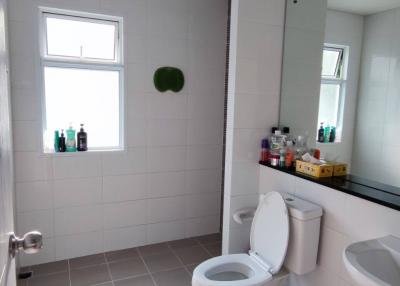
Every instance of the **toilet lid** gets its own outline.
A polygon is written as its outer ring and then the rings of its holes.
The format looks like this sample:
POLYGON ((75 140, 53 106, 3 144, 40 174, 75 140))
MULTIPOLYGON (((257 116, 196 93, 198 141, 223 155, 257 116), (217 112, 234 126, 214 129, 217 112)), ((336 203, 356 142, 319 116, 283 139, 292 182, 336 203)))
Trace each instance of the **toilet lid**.
POLYGON ((287 208, 284 200, 280 193, 276 192, 271 192, 264 195, 261 198, 251 226, 250 240, 251 252, 255 253, 261 259, 270 267, 270 273, 274 274, 278 272, 282 266, 287 251, 289 235, 289 221, 287 208))

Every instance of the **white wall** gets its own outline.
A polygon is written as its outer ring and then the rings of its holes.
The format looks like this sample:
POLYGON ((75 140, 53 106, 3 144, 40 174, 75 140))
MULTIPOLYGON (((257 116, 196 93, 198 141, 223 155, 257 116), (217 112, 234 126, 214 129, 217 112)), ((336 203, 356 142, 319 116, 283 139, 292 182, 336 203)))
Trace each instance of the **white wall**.
POLYGON ((297 4, 292 1, 287 1, 286 19, 285 28, 285 39, 283 65, 282 86, 279 124, 282 126, 290 126, 292 135, 307 135, 308 139, 309 147, 314 147, 316 141, 320 88, 322 59, 322 52, 324 40, 327 2, 326 0, 309 0, 307 1, 297 1, 297 4))
POLYGON ((353 164, 352 173, 391 185, 400 186, 400 178, 398 174, 398 159, 400 155, 400 144, 398 114, 400 107, 400 98, 399 94, 400 84, 399 78, 400 74, 400 36, 398 32, 400 28, 400 8, 365 17, 363 52, 357 115, 357 120, 355 128, 355 137, 353 153, 353 164))
POLYGON ((223 248, 224 253, 242 252, 248 250, 249 226, 241 226, 231 221, 231 214, 240 208, 252 205, 257 201, 258 185, 258 163, 261 139, 267 135, 271 127, 277 124, 278 120, 280 85, 281 65, 285 1, 279 0, 232 0, 231 27, 231 37, 229 77, 228 112, 226 152, 224 203, 223 248))
POLYGON ((384 236, 391 234, 396 236, 400 236, 400 228, 399 224, 400 216, 400 212, 344 193, 339 191, 322 186, 311 182, 261 165, 260 170, 260 193, 266 193, 270 191, 289 192, 299 197, 319 205, 323 208, 324 212, 322 221, 318 260, 318 268, 313 272, 303 276, 296 276, 292 275, 290 286, 349 286, 353 283, 346 270, 342 260, 342 252, 347 245, 353 242, 371 239, 384 236))
POLYGON ((348 58, 347 79, 345 87, 345 91, 343 117, 343 127, 342 131, 341 142, 332 144, 317 144, 321 151, 324 158, 341 162, 351 163, 353 143, 355 119, 357 101, 359 76, 363 34, 363 16, 332 10, 328 10, 327 14, 325 32, 325 43, 341 45, 348 47, 348 58))
POLYGON ((15 153, 15 167, 18 233, 22 234, 29 230, 38 229, 44 233, 44 248, 39 255, 23 256, 22 265, 39 263, 215 232, 219 231, 224 104, 224 89, 227 0, 71 0, 11 0, 10 4, 11 74, 15 153), (37 5, 113 15, 124 17, 126 69, 126 103, 127 151, 121 152, 44 156, 41 152, 40 140, 41 132, 41 113, 37 71, 39 67, 37 5), (182 69, 187 80, 184 89, 180 94, 159 94, 152 85, 152 73, 161 65, 172 65, 182 69))

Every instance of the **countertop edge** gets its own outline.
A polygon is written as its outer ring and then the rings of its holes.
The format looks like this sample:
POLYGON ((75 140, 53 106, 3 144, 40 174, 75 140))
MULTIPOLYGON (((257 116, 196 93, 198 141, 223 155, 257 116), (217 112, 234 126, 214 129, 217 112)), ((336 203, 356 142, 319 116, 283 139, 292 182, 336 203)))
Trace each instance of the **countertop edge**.
POLYGON ((400 196, 393 194, 371 187, 366 186, 362 184, 357 183, 346 180, 346 176, 340 177, 318 178, 313 177, 302 174, 297 172, 293 169, 282 168, 273 166, 267 163, 259 162, 261 166, 269 167, 269 168, 292 175, 305 180, 348 194, 389 208, 400 211, 400 196))

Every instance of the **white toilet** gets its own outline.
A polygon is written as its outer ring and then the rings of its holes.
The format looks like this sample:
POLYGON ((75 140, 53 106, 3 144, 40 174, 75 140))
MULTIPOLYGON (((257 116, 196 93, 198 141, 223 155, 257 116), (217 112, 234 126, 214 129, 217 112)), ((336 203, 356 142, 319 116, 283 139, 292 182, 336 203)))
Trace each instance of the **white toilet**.
POLYGON ((193 273, 192 286, 249 286, 274 285, 281 270, 283 263, 290 272, 301 275, 315 270, 319 242, 320 222, 322 214, 321 207, 289 195, 284 199, 279 192, 271 192, 265 195, 261 196, 259 204, 255 213, 251 228, 250 239, 250 249, 249 254, 245 253, 219 256, 205 261, 196 267, 193 273))

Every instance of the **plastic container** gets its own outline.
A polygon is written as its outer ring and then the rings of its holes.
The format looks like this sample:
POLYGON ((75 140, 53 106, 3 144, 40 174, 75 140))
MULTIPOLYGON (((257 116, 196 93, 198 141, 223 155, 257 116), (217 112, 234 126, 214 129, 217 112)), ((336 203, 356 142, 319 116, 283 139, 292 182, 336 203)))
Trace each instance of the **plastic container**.
POLYGON ((280 155, 280 151, 283 147, 284 149, 285 140, 286 136, 282 135, 281 132, 282 131, 276 130, 274 134, 271 137, 271 154, 280 155))
POLYGON ((267 139, 263 139, 262 142, 261 146, 261 150, 260 161, 263 162, 269 162, 270 158, 270 147, 269 140, 267 139))
POLYGON ((69 152, 75 152, 77 151, 76 146, 76 137, 75 139, 76 132, 71 125, 66 131, 67 135, 66 144, 66 151, 69 152))
POLYGON ((287 143, 285 159, 285 167, 287 168, 291 168, 293 166, 294 156, 293 144, 292 141, 288 141, 287 143))
POLYGON ((58 130, 54 132, 54 152, 59 152, 59 145, 60 137, 59 132, 58 130))

